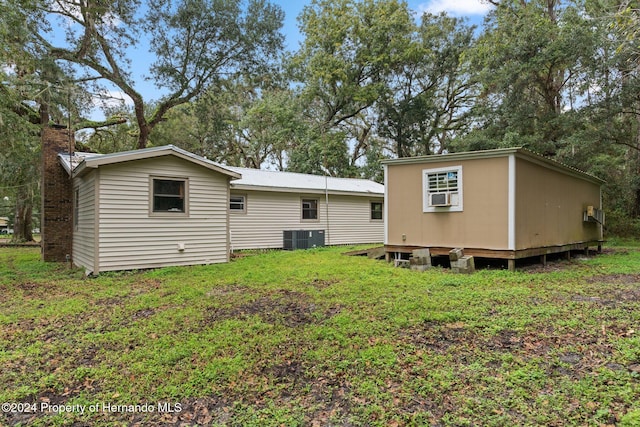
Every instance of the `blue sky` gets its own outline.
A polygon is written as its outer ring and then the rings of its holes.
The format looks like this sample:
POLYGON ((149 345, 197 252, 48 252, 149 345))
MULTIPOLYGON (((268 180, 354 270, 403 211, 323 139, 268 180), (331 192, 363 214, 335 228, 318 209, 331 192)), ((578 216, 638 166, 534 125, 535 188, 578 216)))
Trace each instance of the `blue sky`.
MULTIPOLYGON (((438 13, 443 11, 453 16, 463 16, 469 18, 470 22, 476 23, 480 23, 485 14, 489 11, 491 6, 485 1, 481 0, 408 0, 408 5, 418 16, 425 12, 438 13)), ((285 12, 285 18, 283 30, 287 40, 287 49, 294 50, 298 47, 301 37, 298 27, 297 18, 304 6, 310 4, 312 0, 270 0, 274 3, 280 6, 285 12)))
MULTIPOLYGON (((470 23, 481 24, 484 15, 489 11, 491 6, 484 0, 407 0, 409 7, 415 12, 417 17, 426 12, 436 13, 445 12, 453 16, 460 16, 468 18, 470 23)), ((282 30, 286 39, 285 43, 288 50, 297 50, 302 39, 298 26, 297 18, 305 6, 310 4, 312 0, 270 0, 282 8, 285 13, 285 18, 282 30)), ((134 86, 142 95, 146 102, 158 100, 161 94, 150 81, 144 82, 141 76, 134 86)), ((140 75, 144 72, 136 70, 136 66, 144 69, 150 64, 138 56, 132 62, 134 75, 140 75)), ((126 103, 131 104, 128 99, 123 93, 116 89, 111 89, 108 93, 116 99, 121 99, 126 103)), ((138 52, 143 56, 143 52, 138 52)))

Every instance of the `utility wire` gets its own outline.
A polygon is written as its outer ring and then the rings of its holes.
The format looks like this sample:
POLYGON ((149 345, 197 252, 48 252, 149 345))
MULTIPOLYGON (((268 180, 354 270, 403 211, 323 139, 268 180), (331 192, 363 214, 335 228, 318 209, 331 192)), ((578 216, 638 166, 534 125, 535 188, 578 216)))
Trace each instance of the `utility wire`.
POLYGON ((34 181, 34 182, 22 184, 21 185, 9 186, 0 186, 0 189, 6 190, 7 189, 12 189, 24 187, 36 184, 40 181, 34 181))

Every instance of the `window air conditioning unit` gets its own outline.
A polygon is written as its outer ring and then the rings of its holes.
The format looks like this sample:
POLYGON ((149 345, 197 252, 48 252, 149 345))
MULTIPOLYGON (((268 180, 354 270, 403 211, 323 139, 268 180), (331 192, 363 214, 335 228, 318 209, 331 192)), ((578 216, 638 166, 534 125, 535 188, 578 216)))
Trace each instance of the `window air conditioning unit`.
POLYGON ((604 211, 593 206, 587 206, 587 208, 583 215, 585 222, 596 222, 604 225, 605 218, 604 211))
POLYGON ((451 199, 449 193, 429 193, 429 207, 444 207, 451 206, 451 199))

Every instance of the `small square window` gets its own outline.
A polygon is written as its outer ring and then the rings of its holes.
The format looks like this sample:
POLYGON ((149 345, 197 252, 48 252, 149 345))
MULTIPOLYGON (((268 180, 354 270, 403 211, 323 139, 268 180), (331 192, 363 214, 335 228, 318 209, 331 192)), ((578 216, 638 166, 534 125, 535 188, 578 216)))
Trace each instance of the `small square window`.
POLYGON ((462 166, 452 166, 452 167, 423 170, 423 212, 459 212, 463 210, 462 201, 462 166))
POLYGON ((230 197, 229 209, 234 212, 245 212, 246 208, 246 200, 244 195, 233 195, 233 193, 230 197))
POLYGON ((384 203, 375 201, 370 203, 371 210, 371 214, 370 219, 373 220, 382 220, 383 218, 383 204, 384 203))
POLYGON ((152 194, 152 212, 157 213, 186 213, 186 180, 182 179, 166 179, 154 178, 152 181, 153 196, 152 194))
POLYGON ((318 220, 318 199, 302 199, 302 220, 318 220))

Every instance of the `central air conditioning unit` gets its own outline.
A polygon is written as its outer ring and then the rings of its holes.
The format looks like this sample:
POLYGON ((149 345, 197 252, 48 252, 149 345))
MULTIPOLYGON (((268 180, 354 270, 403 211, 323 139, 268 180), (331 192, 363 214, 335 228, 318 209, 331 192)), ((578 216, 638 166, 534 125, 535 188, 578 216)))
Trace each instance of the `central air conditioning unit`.
POLYGON ((451 199, 449 193, 429 193, 429 207, 444 207, 451 206, 451 199))
POLYGON ((287 250, 306 249, 325 246, 325 230, 285 230, 283 233, 283 249, 287 250))

